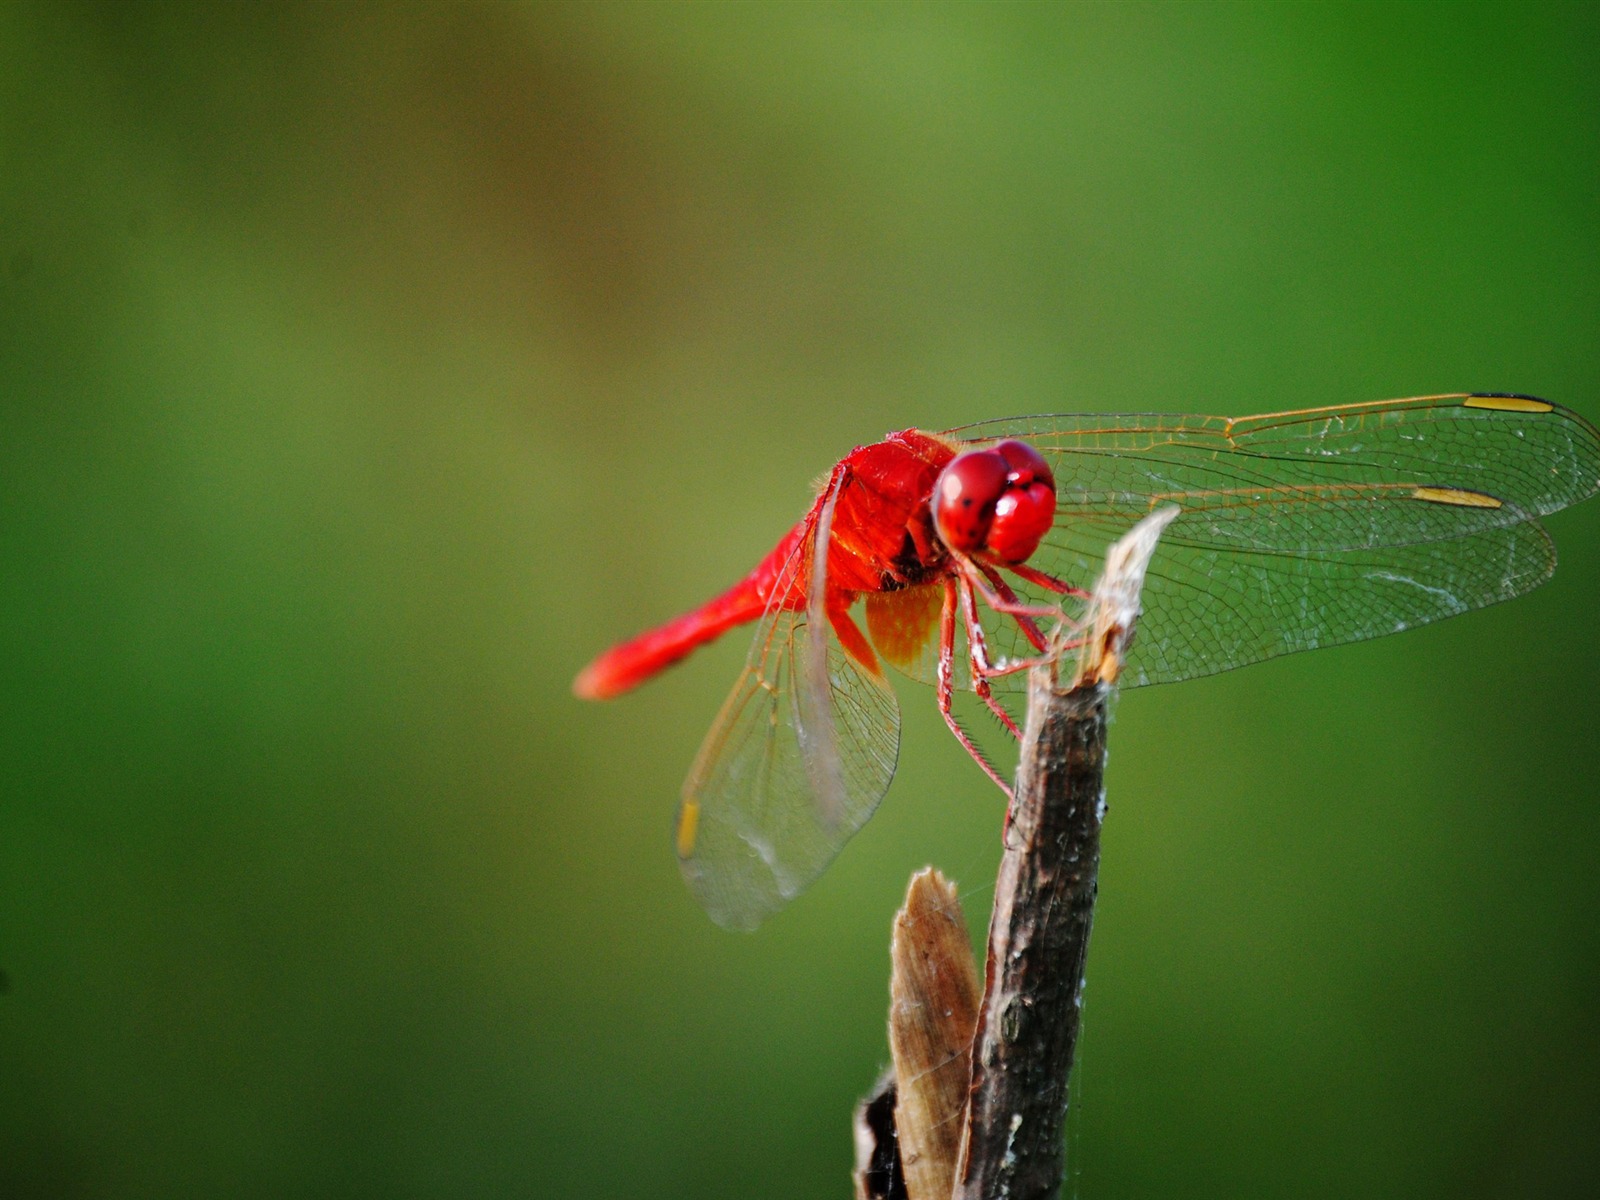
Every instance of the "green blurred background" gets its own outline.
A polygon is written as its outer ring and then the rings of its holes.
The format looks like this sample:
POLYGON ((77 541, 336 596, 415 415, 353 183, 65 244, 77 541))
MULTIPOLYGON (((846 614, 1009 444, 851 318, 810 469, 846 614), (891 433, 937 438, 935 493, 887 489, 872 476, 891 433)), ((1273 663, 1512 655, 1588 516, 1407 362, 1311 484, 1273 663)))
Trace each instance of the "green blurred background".
MULTIPOLYGON (((961 882, 981 928, 998 854, 999 797, 944 731, 927 691, 905 683, 902 770, 879 815, 814 889, 753 937, 712 927, 680 883, 669 839, 678 784, 745 651, 733 637, 628 700, 596 707, 569 696, 571 675, 604 645, 700 600, 748 568, 806 506, 809 482, 851 446, 897 428, 1058 409, 1251 411, 1459 389, 1532 391, 1600 418, 1600 17, 1595 6, 138 5, 8 2, 0 21, 0 1197, 846 1196, 850 1107, 884 1060, 888 921, 911 869, 933 861, 961 882)), ((1405 635, 1122 698, 1113 735, 1109 820, 1070 1153, 1078 1196, 1591 1196, 1600 1166, 1600 814, 1594 781, 1600 504, 1553 518, 1565 566, 1526 600, 1405 635)))

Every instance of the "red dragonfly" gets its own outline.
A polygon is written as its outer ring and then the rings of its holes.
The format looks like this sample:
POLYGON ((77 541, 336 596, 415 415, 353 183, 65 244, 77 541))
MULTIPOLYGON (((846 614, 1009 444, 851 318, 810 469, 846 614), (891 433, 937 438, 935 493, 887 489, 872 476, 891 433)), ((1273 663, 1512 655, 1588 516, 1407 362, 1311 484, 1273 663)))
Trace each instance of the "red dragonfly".
POLYGON ((970 689, 1012 733, 1024 666, 1045 652, 1048 618, 1073 619, 1110 543, 1157 507, 1178 506, 1147 574, 1138 639, 1121 669, 1124 686, 1184 680, 1283 654, 1384 635, 1520 595, 1552 576, 1556 551, 1538 520, 1600 489, 1600 433, 1578 414, 1537 398, 1503 394, 1453 394, 1250 416, 1068 415, 993 420, 934 434, 910 428, 853 450, 835 465, 807 514, 740 583, 693 611, 604 653, 576 677, 575 693, 596 700, 627 691, 736 625, 758 625, 747 663, 703 744, 682 791, 676 847, 688 884, 719 924, 750 929, 810 884, 875 810, 896 770, 900 713, 882 664, 934 685, 939 708, 955 736, 1003 790, 1005 782, 953 715, 953 692, 970 689))

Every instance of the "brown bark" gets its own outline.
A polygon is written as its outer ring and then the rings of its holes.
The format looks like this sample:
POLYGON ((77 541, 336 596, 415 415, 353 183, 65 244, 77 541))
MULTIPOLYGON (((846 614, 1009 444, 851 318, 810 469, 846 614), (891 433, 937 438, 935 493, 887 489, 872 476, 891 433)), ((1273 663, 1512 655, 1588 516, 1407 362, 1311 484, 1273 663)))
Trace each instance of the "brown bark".
POLYGON ((1063 1178, 1068 1081, 1078 1032, 1083 973, 1097 889, 1108 689, 1097 682, 1062 691, 1046 678, 1033 680, 1018 779, 990 926, 985 995, 976 1036, 969 1117, 954 1196, 959 1200, 1056 1197, 1063 1178))

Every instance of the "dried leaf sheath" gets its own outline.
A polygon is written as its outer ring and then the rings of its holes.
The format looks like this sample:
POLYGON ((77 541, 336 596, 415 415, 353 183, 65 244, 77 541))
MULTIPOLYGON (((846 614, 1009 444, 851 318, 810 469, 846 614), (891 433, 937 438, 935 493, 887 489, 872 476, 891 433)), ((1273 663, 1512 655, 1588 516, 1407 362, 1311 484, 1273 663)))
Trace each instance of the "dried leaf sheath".
POLYGON ((970 1057, 981 987, 954 885, 930 867, 913 875, 904 906, 896 915, 891 950, 892 971, 889 1034, 898 1097, 895 1114, 902 1166, 909 1200, 948 1200, 953 1184, 970 1080, 970 1057))

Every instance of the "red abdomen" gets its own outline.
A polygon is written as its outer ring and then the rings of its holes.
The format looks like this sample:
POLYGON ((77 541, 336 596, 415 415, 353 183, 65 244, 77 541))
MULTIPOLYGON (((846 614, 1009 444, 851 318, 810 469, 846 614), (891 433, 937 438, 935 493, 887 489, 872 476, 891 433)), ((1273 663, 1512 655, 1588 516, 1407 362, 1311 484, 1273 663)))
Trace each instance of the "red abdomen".
MULTIPOLYGON (((857 448, 836 466, 829 480, 839 486, 828 550, 828 608, 846 608, 859 594, 889 590, 922 580, 943 558, 933 533, 928 503, 935 479, 956 450, 944 440, 917 430, 905 430, 874 444, 857 448)), ((633 688, 732 627, 759 619, 771 603, 787 611, 805 607, 809 570, 797 570, 792 557, 818 516, 816 505, 741 582, 700 607, 604 653, 581 672, 572 686, 580 698, 607 699, 633 688)))

